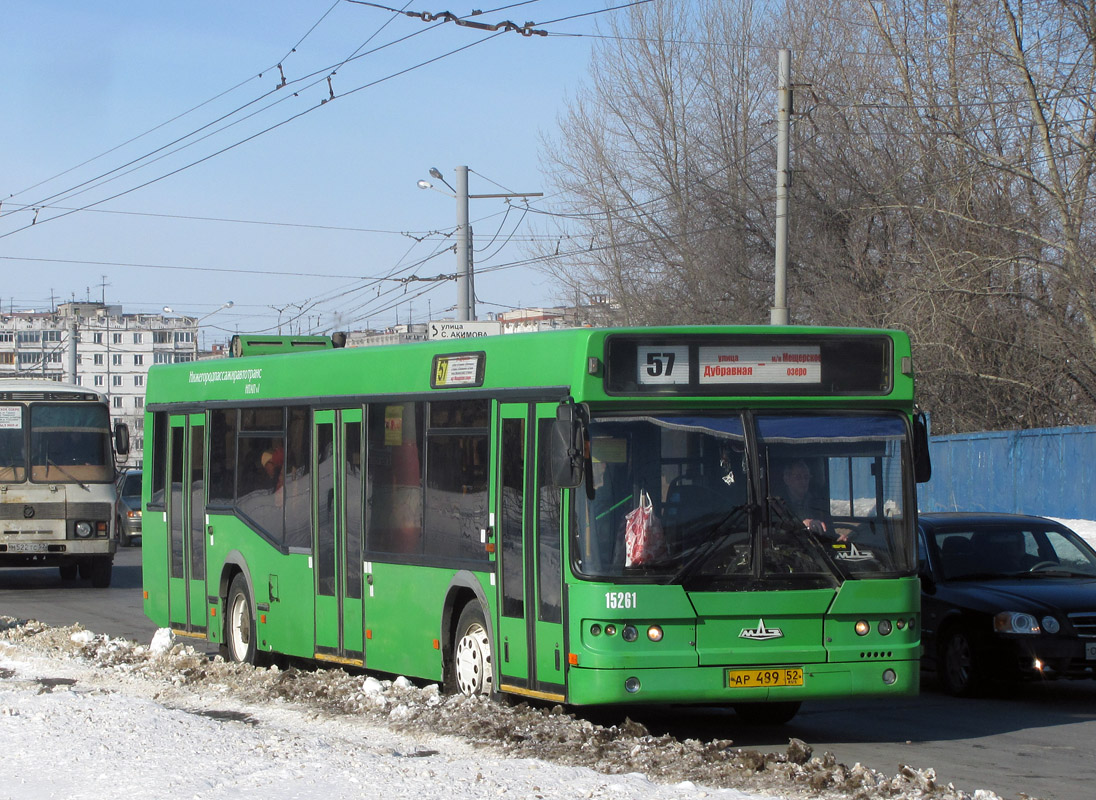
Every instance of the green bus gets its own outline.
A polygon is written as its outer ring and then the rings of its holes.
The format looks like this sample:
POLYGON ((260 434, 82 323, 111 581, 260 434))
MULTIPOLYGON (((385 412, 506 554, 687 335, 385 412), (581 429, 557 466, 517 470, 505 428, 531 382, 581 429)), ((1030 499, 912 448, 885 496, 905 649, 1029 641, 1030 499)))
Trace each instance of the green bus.
POLYGON ((432 680, 467 694, 509 693, 571 704, 656 703, 727 704, 746 717, 786 721, 804 699, 917 693, 919 640, 915 481, 928 479, 927 432, 914 400, 910 342, 904 333, 884 330, 786 327, 669 327, 566 330, 375 347, 310 349, 239 358, 152 367, 148 377, 146 430, 154 432, 144 474, 143 610, 158 625, 217 644, 228 659, 252 663, 282 654, 432 680))

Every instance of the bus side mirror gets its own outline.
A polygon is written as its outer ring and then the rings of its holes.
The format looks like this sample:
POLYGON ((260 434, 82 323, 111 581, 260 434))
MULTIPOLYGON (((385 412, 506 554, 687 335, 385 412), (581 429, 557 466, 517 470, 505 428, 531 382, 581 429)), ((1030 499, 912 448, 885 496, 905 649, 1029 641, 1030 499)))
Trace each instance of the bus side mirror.
POLYGON ((930 480, 932 472, 929 445, 929 434, 927 417, 921 409, 915 409, 912 422, 913 428, 913 457, 914 475, 916 483, 924 483, 930 480))
POLYGON ((582 483, 587 455, 584 408, 571 402, 560 404, 557 410, 557 416, 552 428, 550 457, 552 481, 555 486, 561 488, 576 488, 582 483))
POLYGON ((123 456, 128 455, 130 446, 130 438, 128 426, 125 422, 116 422, 114 430, 114 448, 117 455, 123 456))

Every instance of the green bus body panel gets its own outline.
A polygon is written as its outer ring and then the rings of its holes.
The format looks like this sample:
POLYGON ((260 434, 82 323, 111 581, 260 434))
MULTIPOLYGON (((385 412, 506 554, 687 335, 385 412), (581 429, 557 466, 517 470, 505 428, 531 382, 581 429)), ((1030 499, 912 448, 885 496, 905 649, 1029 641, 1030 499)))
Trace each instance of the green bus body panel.
POLYGON ((372 562, 373 587, 366 592, 365 625, 369 637, 366 643, 366 666, 370 669, 437 680, 442 679, 442 654, 433 644, 440 640, 442 612, 456 569, 430 568, 372 562))
MULTIPOLYGON (((901 332, 860 329, 751 326, 679 328, 579 329, 378 347, 341 349, 153 366, 148 377, 146 431, 153 432, 155 412, 191 413, 218 406, 308 403, 318 408, 358 405, 374 397, 450 400, 469 394, 510 402, 553 402, 568 395, 598 411, 719 409, 892 409, 908 414, 914 405, 909 338, 901 332), (891 392, 876 396, 760 396, 610 395, 605 388, 606 338, 631 334, 646 337, 724 334, 804 337, 811 334, 888 336, 894 350, 891 392), (482 382, 466 388, 432 388, 435 355, 482 353, 482 382)), ((682 586, 593 582, 573 578, 568 557, 570 520, 563 516, 563 625, 542 623, 528 609, 525 619, 499 618, 494 557, 473 572, 493 640, 500 684, 512 677, 519 691, 533 672, 540 684, 557 684, 569 703, 580 704, 796 700, 854 695, 900 696, 918 690, 919 594, 917 579, 845 581, 840 588, 785 591, 687 593, 682 586), (729 688, 728 667, 800 666, 804 671, 803 686, 729 688), (877 625, 883 619, 915 621, 883 637, 877 625), (747 638, 742 632, 780 630, 780 638, 747 638), (637 629, 636 641, 626 642, 620 632, 629 624, 637 629), (867 636, 857 636, 854 624, 863 619, 871 625, 867 636), (651 625, 662 629, 659 642, 648 637, 651 625), (639 691, 625 689, 628 678, 639 679, 639 691)), ((460 569, 386 563, 367 553, 360 611, 352 602, 343 607, 345 644, 363 642, 366 668, 441 681, 448 627, 454 624, 453 592, 471 597, 471 588, 453 588, 460 569)), ((223 639, 223 603, 230 575, 239 570, 248 575, 258 613, 257 647, 306 658, 315 656, 317 619, 329 616, 316 602, 314 571, 309 553, 283 553, 230 513, 210 509, 204 604, 216 613, 208 621, 208 640, 223 639)), ((146 615, 159 626, 169 625, 168 523, 162 510, 145 512, 143 563, 146 615)), ((147 465, 143 500, 146 510, 152 495, 147 465)), ((492 438, 499 434, 497 404, 492 403, 492 438)), ((493 484, 489 507, 498 508, 493 484)), ((527 532, 526 548, 536 540, 527 532)))

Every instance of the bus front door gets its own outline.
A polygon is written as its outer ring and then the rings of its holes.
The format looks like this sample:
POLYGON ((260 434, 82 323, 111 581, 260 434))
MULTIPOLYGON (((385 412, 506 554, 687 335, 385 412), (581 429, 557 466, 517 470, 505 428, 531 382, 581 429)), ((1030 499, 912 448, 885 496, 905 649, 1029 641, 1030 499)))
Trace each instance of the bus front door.
POLYGON ((169 448, 168 457, 170 490, 167 497, 169 581, 169 623, 172 630, 181 635, 205 638, 207 633, 206 544, 204 462, 205 419, 203 414, 179 415, 169 417, 169 448))
POLYGON ((494 507, 497 521, 499 601, 496 646, 497 682, 500 689, 539 698, 565 702, 562 582, 560 491, 550 485, 548 462, 549 432, 555 416, 555 403, 531 404, 499 404, 497 450, 493 461, 496 471, 494 507))
POLYGON ((364 665, 362 579, 362 410, 356 409, 316 410, 313 422, 313 517, 314 521, 313 566, 315 581, 315 658, 322 660, 359 666, 364 665))

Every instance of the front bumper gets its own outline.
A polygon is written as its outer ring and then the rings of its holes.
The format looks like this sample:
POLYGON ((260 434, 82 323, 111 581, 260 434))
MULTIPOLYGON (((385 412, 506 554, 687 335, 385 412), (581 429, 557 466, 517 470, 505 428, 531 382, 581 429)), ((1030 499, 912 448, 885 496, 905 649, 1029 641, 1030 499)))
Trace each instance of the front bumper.
POLYGON ((578 705, 623 703, 730 704, 748 701, 794 701, 855 696, 915 696, 919 689, 919 661, 880 660, 851 663, 830 663, 795 665, 803 668, 803 686, 728 688, 726 667, 631 669, 594 669, 571 667, 568 673, 568 702, 578 705), (631 677, 638 681, 639 690, 631 692, 625 686, 631 677), (887 682, 888 671, 893 674, 892 683, 887 682))

